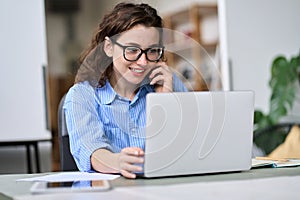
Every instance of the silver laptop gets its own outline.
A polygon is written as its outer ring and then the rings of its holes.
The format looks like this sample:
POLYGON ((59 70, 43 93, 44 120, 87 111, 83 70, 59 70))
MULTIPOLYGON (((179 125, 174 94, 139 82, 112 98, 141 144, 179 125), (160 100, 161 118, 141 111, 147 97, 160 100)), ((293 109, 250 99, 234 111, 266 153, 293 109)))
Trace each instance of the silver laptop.
POLYGON ((223 91, 221 92, 200 92, 166 93, 152 93, 147 95, 146 111, 147 119, 145 151, 145 159, 143 177, 156 177, 213 173, 249 170, 251 167, 251 157, 253 133, 254 95, 253 91, 223 91))

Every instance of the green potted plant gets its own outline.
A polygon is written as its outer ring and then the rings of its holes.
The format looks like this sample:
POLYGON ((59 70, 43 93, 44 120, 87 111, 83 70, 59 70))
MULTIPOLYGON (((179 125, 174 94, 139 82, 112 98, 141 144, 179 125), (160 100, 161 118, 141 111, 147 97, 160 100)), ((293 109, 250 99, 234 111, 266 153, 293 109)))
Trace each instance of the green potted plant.
POLYGON ((256 110, 254 114, 254 133, 258 133, 269 128, 270 132, 267 134, 262 134, 261 133, 259 137, 254 134, 254 141, 257 146, 264 150, 266 154, 270 153, 275 147, 284 141, 286 134, 280 134, 281 129, 270 129, 269 127, 279 124, 281 118, 287 115, 289 110, 293 108, 294 103, 296 100, 297 84, 300 84, 300 51, 299 54, 293 57, 289 60, 284 56, 279 56, 274 59, 272 63, 271 72, 271 79, 269 83, 271 90, 270 102, 269 113, 266 114, 259 110, 256 110))

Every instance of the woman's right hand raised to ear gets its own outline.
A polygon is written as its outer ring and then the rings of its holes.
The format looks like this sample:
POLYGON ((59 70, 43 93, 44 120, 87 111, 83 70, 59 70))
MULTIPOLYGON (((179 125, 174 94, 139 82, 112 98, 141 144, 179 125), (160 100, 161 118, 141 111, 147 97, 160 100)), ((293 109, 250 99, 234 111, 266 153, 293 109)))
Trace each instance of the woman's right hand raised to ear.
POLYGON ((158 92, 172 92, 173 90, 173 73, 165 62, 163 62, 161 61, 156 64, 159 66, 152 70, 152 71, 149 76, 150 80, 150 85, 155 85, 155 91, 158 92))

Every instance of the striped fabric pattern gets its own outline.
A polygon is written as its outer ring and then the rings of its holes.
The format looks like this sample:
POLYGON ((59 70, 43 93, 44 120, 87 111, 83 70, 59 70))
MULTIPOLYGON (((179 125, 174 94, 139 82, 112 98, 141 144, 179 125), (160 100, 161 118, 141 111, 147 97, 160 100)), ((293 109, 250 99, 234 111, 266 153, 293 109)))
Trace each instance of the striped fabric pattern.
MULTIPOLYGON (((148 84, 141 87, 133 100, 131 101, 118 95, 113 89, 108 80, 102 88, 94 88, 87 82, 78 83, 71 87, 67 94, 64 104, 64 109, 66 117, 66 122, 69 135, 71 152, 80 171, 85 171, 92 172, 90 160, 91 154, 96 150, 100 148, 105 148, 113 152, 119 152, 126 147, 136 147, 145 148, 146 100, 147 93, 151 92, 155 92, 153 87, 148 84)), ((174 91, 179 92, 188 90, 174 73, 173 83, 174 91)))

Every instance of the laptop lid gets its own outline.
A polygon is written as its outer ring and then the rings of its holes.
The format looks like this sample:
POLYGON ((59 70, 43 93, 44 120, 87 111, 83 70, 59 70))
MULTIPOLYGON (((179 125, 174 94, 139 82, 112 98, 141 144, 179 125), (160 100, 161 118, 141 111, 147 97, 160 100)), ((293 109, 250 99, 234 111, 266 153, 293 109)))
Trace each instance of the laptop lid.
POLYGON ((218 92, 193 92, 171 93, 152 93, 147 95, 146 106, 147 123, 146 128, 145 160, 144 165, 144 177, 151 177, 183 175, 247 170, 251 168, 251 156, 253 135, 254 95, 253 91, 220 91, 218 92))

